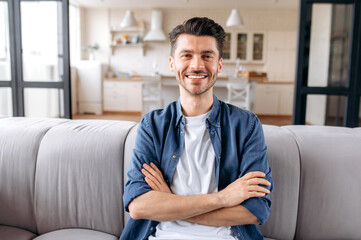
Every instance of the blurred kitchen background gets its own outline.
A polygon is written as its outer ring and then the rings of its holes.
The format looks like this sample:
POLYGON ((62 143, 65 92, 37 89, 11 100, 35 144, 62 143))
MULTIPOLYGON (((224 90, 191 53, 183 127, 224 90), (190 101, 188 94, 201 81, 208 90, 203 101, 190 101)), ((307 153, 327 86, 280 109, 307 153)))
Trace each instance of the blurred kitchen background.
POLYGON ((360 8, 359 3, 350 1, 328 1, 331 3, 316 3, 294 0, 257 0, 253 1, 217 0, 76 0, 43 1, 0 0, 0 116, 59 117, 99 119, 112 119, 140 121, 142 115, 153 109, 162 108, 179 97, 178 85, 174 75, 169 69, 170 47, 168 33, 177 25, 192 17, 209 17, 223 26, 227 34, 224 50, 223 71, 219 76, 214 88, 216 94, 220 99, 257 113, 263 124, 285 125, 290 124, 335 125, 350 125, 347 119, 356 114, 354 126, 361 126, 360 95, 360 72, 351 67, 350 61, 354 61, 360 67, 360 43, 352 41, 361 37, 353 27, 355 22, 360 21, 360 11, 356 16, 355 11, 360 8), (297 77, 308 80, 297 85, 297 77), (308 58, 306 63, 296 60, 308 58), (70 76, 70 82, 66 82, 66 76, 70 76), (352 55, 352 45, 356 55, 352 55), (354 85, 357 89, 351 92, 354 85))

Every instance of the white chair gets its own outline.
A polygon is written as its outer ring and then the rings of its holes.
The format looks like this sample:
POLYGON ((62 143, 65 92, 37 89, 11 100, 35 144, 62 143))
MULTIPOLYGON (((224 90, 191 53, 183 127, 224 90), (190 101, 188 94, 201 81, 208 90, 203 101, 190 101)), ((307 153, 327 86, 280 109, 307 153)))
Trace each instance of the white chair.
POLYGON ((253 109, 254 103, 255 87, 257 83, 253 81, 250 83, 248 82, 248 78, 230 78, 229 83, 227 83, 228 97, 226 101, 226 102, 246 110, 248 110, 252 111, 253 109))
POLYGON ((161 76, 147 76, 142 78, 142 115, 143 115, 153 110, 162 108, 163 106, 162 93, 162 89, 161 76))

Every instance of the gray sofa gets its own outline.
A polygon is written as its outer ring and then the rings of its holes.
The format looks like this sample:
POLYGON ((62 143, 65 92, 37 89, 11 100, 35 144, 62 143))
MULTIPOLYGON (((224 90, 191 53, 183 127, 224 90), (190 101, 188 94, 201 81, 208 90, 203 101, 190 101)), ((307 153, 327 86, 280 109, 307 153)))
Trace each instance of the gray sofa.
MULTIPOLYGON (((120 235, 128 215, 124 213, 122 206, 122 196, 125 172, 128 166, 136 134, 137 125, 133 122, 97 120, 31 119, 25 118, 2 118, 0 122, 0 239, 75 240, 95 239, 116 240, 120 235)), ((272 212, 267 223, 260 227, 266 238, 277 239, 361 239, 361 128, 352 129, 335 127, 293 126, 280 127, 265 125, 264 129, 268 151, 269 160, 273 173, 275 188, 271 196, 273 200, 272 212)))

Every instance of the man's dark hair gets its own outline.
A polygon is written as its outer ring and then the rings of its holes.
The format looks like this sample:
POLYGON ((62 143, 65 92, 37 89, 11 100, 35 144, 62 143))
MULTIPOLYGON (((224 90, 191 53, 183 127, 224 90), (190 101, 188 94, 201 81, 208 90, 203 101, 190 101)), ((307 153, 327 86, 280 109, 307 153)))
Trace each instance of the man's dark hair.
POLYGON ((194 17, 175 27, 169 34, 171 45, 171 55, 174 56, 174 51, 176 47, 177 38, 182 34, 189 34, 197 36, 210 36, 215 38, 217 42, 217 48, 219 52, 219 58, 223 57, 223 47, 225 39, 225 34, 224 30, 220 25, 216 23, 211 19, 204 17, 202 18, 198 17, 194 17))

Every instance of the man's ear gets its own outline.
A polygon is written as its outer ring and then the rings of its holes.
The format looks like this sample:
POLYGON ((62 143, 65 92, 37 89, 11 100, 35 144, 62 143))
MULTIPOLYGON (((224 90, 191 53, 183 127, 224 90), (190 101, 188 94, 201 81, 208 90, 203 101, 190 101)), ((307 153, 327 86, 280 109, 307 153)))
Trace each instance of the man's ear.
POLYGON ((175 72, 174 65, 174 59, 171 55, 169 58, 170 70, 173 72, 175 72))
POLYGON ((222 64, 223 58, 220 58, 218 64, 218 73, 221 73, 222 71, 222 64))

